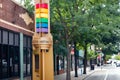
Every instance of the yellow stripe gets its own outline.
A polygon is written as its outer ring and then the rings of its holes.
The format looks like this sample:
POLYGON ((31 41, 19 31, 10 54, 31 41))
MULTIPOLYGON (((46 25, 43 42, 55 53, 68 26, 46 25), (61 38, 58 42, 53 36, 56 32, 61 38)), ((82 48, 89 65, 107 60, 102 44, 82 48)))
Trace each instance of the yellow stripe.
POLYGON ((41 12, 43 12, 48 13, 48 9, 41 8, 41 12))
POLYGON ((35 9, 36 13, 48 13, 48 9, 40 8, 39 9, 35 9))
POLYGON ((42 13, 41 12, 41 17, 48 18, 48 14, 42 13))
POLYGON ((37 13, 40 13, 40 9, 35 9, 36 14, 37 13))
POLYGON ((40 14, 36 14, 36 16, 35 14, 36 18, 40 18, 40 14))
POLYGON ((36 14, 36 18, 48 18, 48 14, 44 13, 40 13, 42 14, 36 14))

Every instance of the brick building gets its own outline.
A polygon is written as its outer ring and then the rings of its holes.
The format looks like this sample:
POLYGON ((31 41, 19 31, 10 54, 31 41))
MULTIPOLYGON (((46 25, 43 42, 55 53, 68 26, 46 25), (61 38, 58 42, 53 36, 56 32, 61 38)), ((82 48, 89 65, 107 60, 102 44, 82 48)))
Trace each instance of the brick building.
POLYGON ((24 77, 30 76, 31 74, 31 70, 32 70, 31 66, 31 62, 32 46, 32 37, 34 30, 34 22, 33 17, 31 17, 23 7, 18 4, 13 0, 0 0, 0 80, 2 79, 9 78, 19 78, 21 74, 20 74, 22 69, 23 69, 24 77), (21 65, 22 63, 23 62, 23 66, 21 65), (23 57, 23 61, 22 60, 23 57))

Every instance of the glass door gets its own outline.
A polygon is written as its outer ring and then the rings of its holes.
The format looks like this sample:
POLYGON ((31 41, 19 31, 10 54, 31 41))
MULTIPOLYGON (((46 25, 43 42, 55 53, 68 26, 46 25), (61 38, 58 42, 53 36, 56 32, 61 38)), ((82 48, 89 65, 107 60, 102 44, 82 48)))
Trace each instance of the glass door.
POLYGON ((13 61, 14 57, 13 58, 14 52, 14 47, 13 46, 9 46, 9 54, 8 52, 9 56, 9 73, 8 73, 10 78, 11 77, 14 75, 14 70, 12 69, 14 69, 13 65, 13 61))
POLYGON ((13 67, 14 76, 17 76, 15 77, 19 76, 20 67, 19 63, 20 61, 19 54, 20 56, 19 51, 19 47, 15 46, 14 49, 14 54, 13 63, 14 69, 13 67))
POLYGON ((8 46, 7 45, 3 45, 2 48, 2 55, 1 53, 2 59, 2 78, 7 78, 8 76, 8 46))
POLYGON ((1 48, 2 47, 0 43, 0 80, 2 77, 2 60, 1 53, 2 55, 1 51, 2 53, 1 48))
POLYGON ((19 75, 19 47, 15 46, 9 46, 9 77, 18 77, 19 75))

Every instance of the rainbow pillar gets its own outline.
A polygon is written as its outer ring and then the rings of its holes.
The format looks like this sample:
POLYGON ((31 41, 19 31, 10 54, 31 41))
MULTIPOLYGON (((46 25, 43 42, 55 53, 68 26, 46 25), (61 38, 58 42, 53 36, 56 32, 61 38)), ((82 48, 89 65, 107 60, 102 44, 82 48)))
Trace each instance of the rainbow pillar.
POLYGON ((53 41, 52 36, 50 32, 50 15, 49 0, 35 0, 35 32, 33 36, 32 45, 33 49, 32 60, 32 80, 54 80, 54 75, 53 60, 53 41))
POLYGON ((35 16, 36 22, 36 32, 40 33, 38 32, 47 33, 48 33, 48 15, 49 17, 48 12, 48 3, 37 3, 35 8, 36 18, 35 16))

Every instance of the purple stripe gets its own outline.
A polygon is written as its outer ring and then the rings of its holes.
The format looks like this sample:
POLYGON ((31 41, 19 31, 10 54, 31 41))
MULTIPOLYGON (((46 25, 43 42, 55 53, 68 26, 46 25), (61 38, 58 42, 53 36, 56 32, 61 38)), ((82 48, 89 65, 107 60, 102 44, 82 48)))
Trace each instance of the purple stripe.
POLYGON ((48 28, 36 28, 36 32, 48 32, 48 28))

